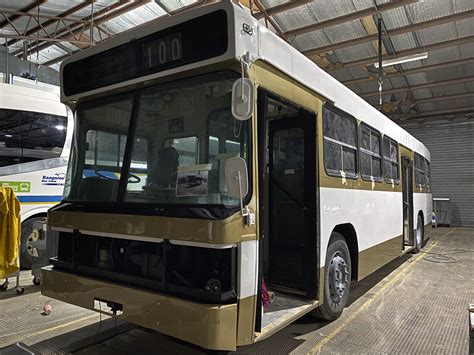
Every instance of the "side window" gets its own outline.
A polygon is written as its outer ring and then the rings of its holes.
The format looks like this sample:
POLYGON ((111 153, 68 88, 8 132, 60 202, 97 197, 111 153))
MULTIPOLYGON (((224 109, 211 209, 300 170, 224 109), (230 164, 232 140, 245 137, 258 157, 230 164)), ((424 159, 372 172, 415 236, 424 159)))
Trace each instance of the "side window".
POLYGON ((59 116, 43 113, 4 109, 0 109, 0 167, 33 161, 60 157, 63 148, 66 136, 67 117, 59 116))
POLYGON ((416 187, 421 188, 426 187, 425 172, 425 162, 423 157, 416 153, 415 152, 414 159, 415 177, 415 181, 416 187))
POLYGON ((171 147, 175 148, 179 155, 179 166, 185 166, 194 165, 198 164, 198 138, 195 136, 188 137, 176 138, 171 138, 164 141, 164 147, 171 147))
POLYGON ((382 180, 382 160, 380 152, 381 138, 379 133, 364 124, 361 124, 360 129, 361 133, 360 156, 360 169, 363 180, 382 180))
POLYGON ((390 183, 394 182, 395 183, 399 183, 399 172, 398 145, 396 142, 385 136, 384 135, 383 142, 383 147, 384 169, 384 177, 386 181, 390 183))
POLYGON ((431 187, 431 178, 430 163, 429 161, 425 159, 424 161, 425 163, 425 175, 426 187, 429 188, 431 187))
POLYGON ((122 164, 126 141, 126 137, 125 136, 100 130, 88 130, 86 137, 87 148, 86 153, 86 164, 95 166, 96 167, 102 166, 115 167, 119 168, 122 164))
POLYGON ((349 116, 346 116, 325 107, 323 114, 324 148, 324 162, 326 170, 329 175, 341 176, 356 177, 358 169, 357 168, 357 124, 355 119, 349 116))

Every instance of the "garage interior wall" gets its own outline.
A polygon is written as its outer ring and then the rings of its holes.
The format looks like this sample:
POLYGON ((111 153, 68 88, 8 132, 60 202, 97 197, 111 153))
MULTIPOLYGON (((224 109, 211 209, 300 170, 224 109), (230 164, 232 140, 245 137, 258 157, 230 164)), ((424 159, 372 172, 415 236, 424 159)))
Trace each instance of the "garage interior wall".
POLYGON ((403 127, 427 146, 431 154, 431 164, 432 188, 433 198, 451 198, 452 207, 451 226, 474 226, 474 123, 470 122, 464 122, 462 123, 456 123, 432 125, 420 125, 416 127, 403 127))

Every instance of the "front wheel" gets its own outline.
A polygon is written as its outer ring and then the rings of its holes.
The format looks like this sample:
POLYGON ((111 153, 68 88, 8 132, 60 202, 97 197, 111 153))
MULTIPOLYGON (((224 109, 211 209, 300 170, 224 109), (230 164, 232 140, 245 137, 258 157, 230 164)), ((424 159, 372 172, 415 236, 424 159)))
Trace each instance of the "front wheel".
POLYGON ((344 238, 341 234, 334 232, 331 236, 329 245, 327 250, 324 274, 324 288, 323 303, 314 311, 313 315, 320 319, 329 320, 337 319, 341 314, 347 302, 350 290, 351 280, 351 262, 349 250, 346 242, 344 238))
POLYGON ((20 257, 20 265, 22 269, 31 269, 33 261, 33 256, 29 253, 27 249, 27 245, 28 239, 31 234, 33 230, 33 222, 38 221, 45 219, 40 217, 34 217, 36 218, 31 218, 23 222, 21 226, 21 234, 20 257))
POLYGON ((417 221, 417 225, 415 237, 415 244, 412 253, 416 254, 420 252, 422 248, 423 240, 424 228, 422 219, 421 215, 419 215, 417 221))

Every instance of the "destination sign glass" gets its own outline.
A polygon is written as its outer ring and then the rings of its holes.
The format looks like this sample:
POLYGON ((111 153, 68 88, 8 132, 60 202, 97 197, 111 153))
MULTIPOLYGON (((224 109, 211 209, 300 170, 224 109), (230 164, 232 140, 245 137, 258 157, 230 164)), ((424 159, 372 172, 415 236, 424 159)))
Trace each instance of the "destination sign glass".
POLYGON ((64 65, 62 83, 65 95, 69 96, 96 89, 165 70, 222 55, 227 51, 228 45, 227 16, 224 10, 219 10, 121 45, 80 60, 64 65))

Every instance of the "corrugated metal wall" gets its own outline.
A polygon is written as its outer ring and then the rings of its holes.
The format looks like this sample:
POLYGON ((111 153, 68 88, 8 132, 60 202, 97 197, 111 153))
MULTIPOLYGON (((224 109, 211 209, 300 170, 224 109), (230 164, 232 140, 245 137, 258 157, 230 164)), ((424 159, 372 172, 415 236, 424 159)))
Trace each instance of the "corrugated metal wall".
POLYGON ((457 226, 474 226, 474 123, 466 123, 436 125, 428 126, 420 125, 419 127, 405 128, 418 139, 424 143, 430 151, 431 155, 432 189, 433 197, 443 197, 450 198, 452 202, 452 225, 457 226))

